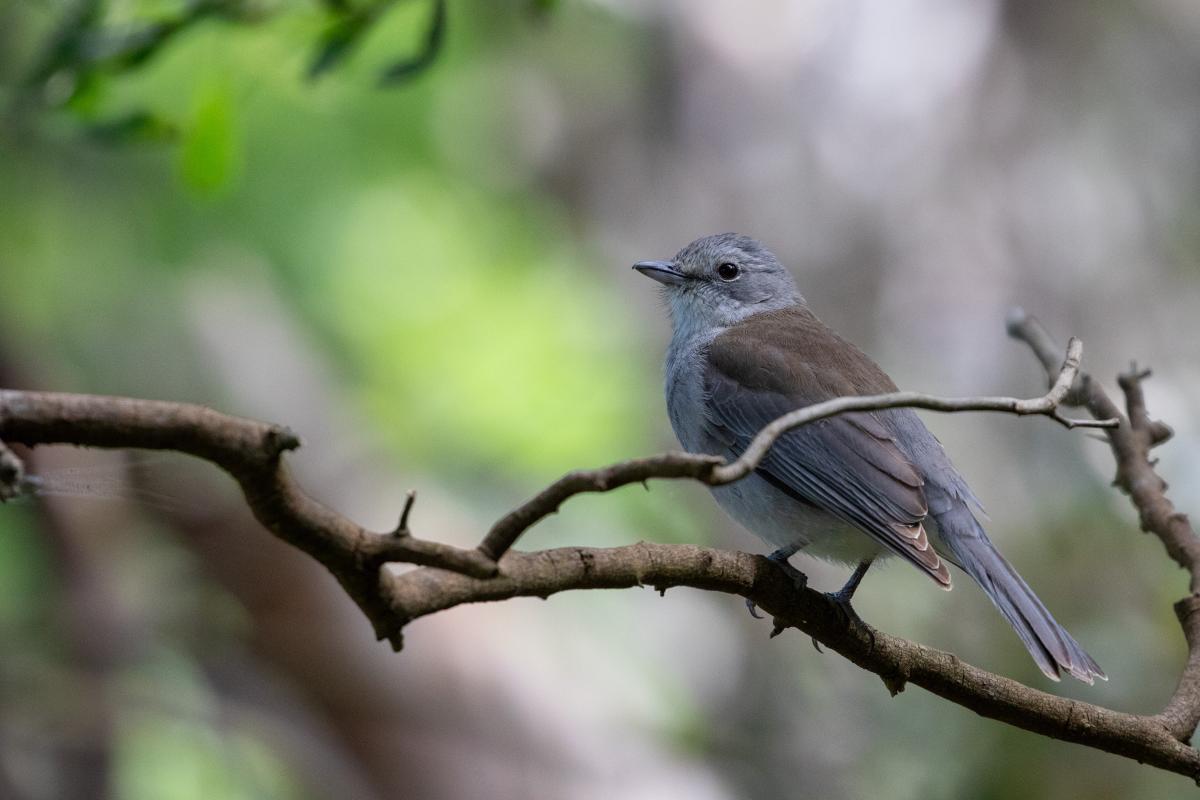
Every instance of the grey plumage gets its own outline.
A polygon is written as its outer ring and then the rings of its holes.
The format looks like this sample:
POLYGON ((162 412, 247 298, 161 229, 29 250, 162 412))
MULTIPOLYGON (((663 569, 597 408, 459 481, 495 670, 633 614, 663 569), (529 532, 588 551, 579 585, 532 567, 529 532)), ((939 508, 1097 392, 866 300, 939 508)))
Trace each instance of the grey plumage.
MULTIPOLYGON (((1042 671, 1055 680, 1063 670, 1088 683, 1105 674, 1059 624, 989 540, 970 507, 979 503, 936 439, 910 408, 844 414, 798 428, 780 438, 753 476, 712 491, 720 505, 747 528, 779 549, 802 547, 810 554, 847 563, 860 563, 884 555, 898 555, 948 590, 952 582, 945 562, 956 564, 975 580, 1012 625, 1042 671)), ((674 327, 666 365, 666 396, 671 423, 682 445, 690 452, 738 456, 762 426, 793 409, 838 396, 886 393, 897 388, 871 359, 820 322, 808 309, 789 272, 757 241, 734 234, 723 234, 694 241, 668 262, 641 262, 636 268, 663 284, 674 327)))

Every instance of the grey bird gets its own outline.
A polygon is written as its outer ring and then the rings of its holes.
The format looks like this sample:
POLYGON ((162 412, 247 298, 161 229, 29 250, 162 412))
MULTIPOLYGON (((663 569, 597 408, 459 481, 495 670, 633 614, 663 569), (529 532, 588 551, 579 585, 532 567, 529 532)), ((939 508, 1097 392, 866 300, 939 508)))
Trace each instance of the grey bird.
MULTIPOLYGON (((1042 672, 1056 681, 1064 671, 1085 682, 1107 678, 1098 665, 1062 627, 1007 560, 997 551, 971 509, 981 505, 938 442, 911 408, 840 414, 793 430, 779 438, 756 471, 739 482, 711 489, 716 500, 732 517, 776 549, 769 557, 800 580, 804 577, 786 562, 797 551, 857 567, 844 588, 831 597, 847 605, 871 562, 882 556, 900 556, 948 591, 952 585, 947 563, 957 566, 975 580, 1015 630, 1042 672)), ((762 427, 788 411, 839 396, 896 392, 896 385, 871 359, 818 320, 796 288, 792 275, 768 249, 750 237, 728 233, 702 238, 684 247, 670 261, 642 261, 633 268, 661 284, 674 329, 666 357, 666 398, 671 425, 685 450, 736 459, 762 427)))

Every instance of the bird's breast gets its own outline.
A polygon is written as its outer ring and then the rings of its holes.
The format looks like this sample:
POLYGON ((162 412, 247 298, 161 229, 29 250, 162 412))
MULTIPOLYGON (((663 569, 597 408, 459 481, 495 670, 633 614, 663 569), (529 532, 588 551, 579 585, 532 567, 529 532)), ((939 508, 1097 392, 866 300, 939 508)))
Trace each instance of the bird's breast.
POLYGON ((705 431, 705 395, 703 379, 703 367, 704 341, 694 340, 673 341, 668 351, 665 367, 665 393, 668 415, 673 429, 682 447, 689 452, 728 456, 720 442, 710 441, 705 431))

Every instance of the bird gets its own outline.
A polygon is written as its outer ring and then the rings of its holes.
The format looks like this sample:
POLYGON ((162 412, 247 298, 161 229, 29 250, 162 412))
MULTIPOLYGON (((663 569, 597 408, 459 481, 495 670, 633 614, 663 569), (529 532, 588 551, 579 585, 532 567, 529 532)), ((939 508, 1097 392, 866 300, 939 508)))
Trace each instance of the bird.
MULTIPOLYGON (((845 413, 795 428, 779 438, 757 468, 742 480, 710 489, 718 504, 734 519, 776 549, 768 557, 803 585, 805 576, 788 562, 798 551, 855 568, 845 587, 829 596, 847 608, 869 566, 882 557, 900 557, 947 591, 953 587, 949 564, 970 575, 1013 628, 1043 674, 1057 681, 1064 672, 1086 683, 1108 678, 1098 664, 1053 617, 1041 600, 991 542, 975 513, 982 506, 939 442, 910 407, 845 413)), ((837 397, 897 392, 897 386, 871 358, 819 320, 798 290, 791 272, 762 243, 742 234, 724 233, 697 239, 668 260, 639 261, 632 268, 660 284, 673 328, 665 359, 665 392, 669 421, 682 446, 689 452, 736 459, 764 425, 792 410, 837 397)))

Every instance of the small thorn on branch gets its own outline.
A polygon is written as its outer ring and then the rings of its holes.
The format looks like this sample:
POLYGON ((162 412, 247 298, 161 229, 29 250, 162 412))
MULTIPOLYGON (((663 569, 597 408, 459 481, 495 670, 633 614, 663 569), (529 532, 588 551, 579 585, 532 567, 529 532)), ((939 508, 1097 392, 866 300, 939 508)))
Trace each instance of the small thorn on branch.
POLYGON ((1175 434, 1171 426, 1159 420, 1153 420, 1148 425, 1148 430, 1150 437, 1151 445, 1155 446, 1166 442, 1175 434))
POLYGON ((907 681, 903 676, 883 674, 879 676, 892 697, 896 696, 906 688, 907 681))
POLYGON ((1067 417, 1056 407, 1049 415, 1052 419, 1068 429, 1083 428, 1104 428, 1109 429, 1119 427, 1120 423, 1119 419, 1115 418, 1097 419, 1067 417))
POLYGON ((272 426, 265 432, 263 446, 270 458, 276 458, 285 452, 297 449, 302 445, 299 436, 286 426, 272 426))
POLYGON ((1139 369, 1137 361, 1134 360, 1130 362, 1129 370, 1117 378, 1123 387, 1127 382, 1134 383, 1144 381, 1152 376, 1152 372, 1151 368, 1147 367, 1139 369))
POLYGON ((417 494, 415 489, 409 489, 406 494, 405 503, 397 527, 393 533, 394 536, 406 536, 410 535, 409 526, 409 519, 417 494))

